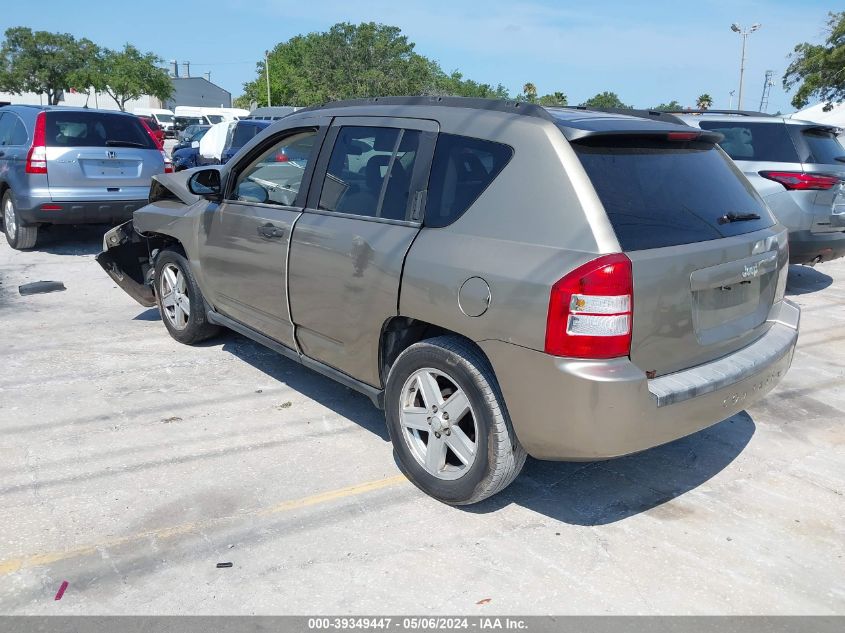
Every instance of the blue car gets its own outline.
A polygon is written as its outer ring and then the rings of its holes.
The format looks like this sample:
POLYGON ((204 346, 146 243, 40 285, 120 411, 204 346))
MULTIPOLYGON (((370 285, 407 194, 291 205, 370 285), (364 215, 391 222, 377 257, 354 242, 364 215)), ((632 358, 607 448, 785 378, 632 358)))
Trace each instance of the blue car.
POLYGON ((240 120, 229 124, 224 144, 220 154, 220 158, 203 156, 198 148, 188 147, 174 151, 171 157, 175 171, 179 171, 205 165, 224 164, 255 136, 261 132, 272 123, 272 121, 258 120, 240 120))

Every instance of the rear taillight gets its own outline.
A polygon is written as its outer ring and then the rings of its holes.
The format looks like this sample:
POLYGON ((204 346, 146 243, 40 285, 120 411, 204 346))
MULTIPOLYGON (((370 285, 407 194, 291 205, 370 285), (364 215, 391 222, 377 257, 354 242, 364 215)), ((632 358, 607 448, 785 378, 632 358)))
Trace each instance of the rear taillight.
POLYGON ((821 174, 817 174, 801 172, 781 171, 760 171, 759 175, 770 180, 780 183, 788 190, 828 190, 839 184, 840 180, 838 177, 821 174))
POLYGON ((35 125, 32 144, 27 154, 25 165, 25 172, 31 174, 47 174, 46 130, 46 114, 42 111, 37 115, 35 125))
POLYGON ((631 262, 624 254, 618 253, 600 257, 579 267, 554 284, 550 296, 545 343, 545 352, 556 356, 593 359, 615 358, 629 355, 631 342, 633 303, 633 283, 631 262))
POLYGON ((170 158, 169 158, 164 150, 160 150, 162 157, 164 161, 164 173, 173 173, 174 171, 172 162, 170 158))

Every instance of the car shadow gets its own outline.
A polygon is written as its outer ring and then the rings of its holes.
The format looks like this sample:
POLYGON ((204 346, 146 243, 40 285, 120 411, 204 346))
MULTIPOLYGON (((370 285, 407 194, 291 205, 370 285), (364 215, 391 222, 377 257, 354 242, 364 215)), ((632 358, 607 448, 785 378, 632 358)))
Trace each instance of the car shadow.
POLYGON ((629 456, 598 462, 549 462, 529 459, 522 473, 511 486, 501 493, 478 504, 460 508, 471 513, 488 513, 515 504, 564 523, 585 526, 610 524, 646 512, 660 520, 677 520, 695 512, 691 504, 686 504, 678 498, 706 482, 723 470, 741 453, 755 432, 755 425, 748 412, 741 412, 714 426, 673 442, 629 456))
POLYGON ((93 255, 102 252, 103 236, 112 226, 97 224, 95 225, 52 225, 48 227, 42 227, 39 231, 36 245, 31 250, 60 255, 93 255))
POLYGON ((206 342, 209 346, 222 344, 222 350, 235 356, 264 373, 271 378, 287 385, 296 391, 350 420, 381 438, 386 442, 390 441, 385 422, 383 412, 376 408, 367 397, 265 347, 239 334, 230 331, 226 331, 219 336, 206 342))
POLYGON ((149 322, 161 320, 161 315, 157 307, 152 307, 140 313, 133 318, 134 321, 149 321, 149 322))
POLYGON ((831 285, 833 281, 832 277, 824 273, 813 267, 801 265, 790 265, 787 281, 786 292, 787 295, 798 295, 805 294, 822 290, 831 285))

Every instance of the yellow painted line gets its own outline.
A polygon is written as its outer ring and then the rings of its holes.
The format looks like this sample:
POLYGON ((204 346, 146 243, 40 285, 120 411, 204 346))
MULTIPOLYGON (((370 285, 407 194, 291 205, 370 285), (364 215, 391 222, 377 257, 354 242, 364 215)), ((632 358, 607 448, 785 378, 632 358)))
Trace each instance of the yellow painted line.
POLYGON ((28 568, 49 565, 60 561, 92 555, 100 550, 143 541, 153 538, 161 540, 198 532, 221 523, 244 518, 269 516, 339 500, 395 486, 408 481, 403 474, 387 478, 367 482, 280 503, 270 507, 223 517, 218 517, 202 521, 192 522, 117 538, 64 551, 38 554, 8 560, 0 561, 0 576, 12 574, 24 568, 28 568))

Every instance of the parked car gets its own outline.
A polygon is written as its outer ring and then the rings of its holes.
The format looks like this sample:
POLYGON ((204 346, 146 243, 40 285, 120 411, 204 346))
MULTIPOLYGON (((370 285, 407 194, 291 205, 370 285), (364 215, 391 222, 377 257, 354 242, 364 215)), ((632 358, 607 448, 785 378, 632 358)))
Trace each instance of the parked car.
POLYGON ((171 154, 182 149, 193 147, 199 148, 198 147, 199 142, 211 126, 189 126, 181 136, 179 140, 171 149, 171 154))
POLYGON ((165 327, 175 340, 192 345, 228 327, 363 393, 383 408, 399 465, 412 482, 432 496, 452 504, 474 503, 503 489, 518 475, 527 454, 543 460, 596 460, 633 453, 688 435, 733 415, 760 399, 781 380, 790 365, 798 333, 800 308, 783 297, 788 269, 787 234, 730 159, 716 145, 720 134, 634 117, 488 100, 426 97, 349 101, 298 111, 253 138, 227 164, 154 179, 149 205, 104 236, 107 249, 97 259, 115 282, 144 306, 158 305, 165 327))
POLYGON ((188 139, 193 136, 198 132, 202 131, 206 131, 211 126, 202 124, 193 124, 181 131, 178 137, 178 144, 184 143, 188 139))
POLYGON ((771 116, 760 113, 705 112, 677 115, 684 123, 723 134, 725 139, 719 144, 736 163, 761 195, 781 223, 789 229, 790 261, 797 264, 813 264, 845 256, 845 209, 833 207, 845 181, 845 150, 837 138, 838 128, 779 116, 771 116))
POLYGON ((165 133, 158 125, 154 118, 149 116, 137 115, 142 124, 154 140, 157 146, 160 150, 164 150, 165 133))
POLYGON ((158 127, 162 129, 166 137, 170 138, 175 136, 174 121, 174 115, 173 111, 167 109, 145 108, 135 108, 133 113, 139 116, 147 116, 154 119, 158 127))
POLYGON ((125 113, 77 108, 19 105, 0 107, 0 196, 2 200, 4 232, 9 245, 19 250, 35 246, 39 226, 52 224, 119 223, 131 218, 133 211, 146 204, 152 176, 166 171, 166 158, 137 116, 125 113))
POLYGON ((174 116, 174 130, 177 136, 190 126, 201 125, 210 126, 211 122, 204 116, 174 116))

